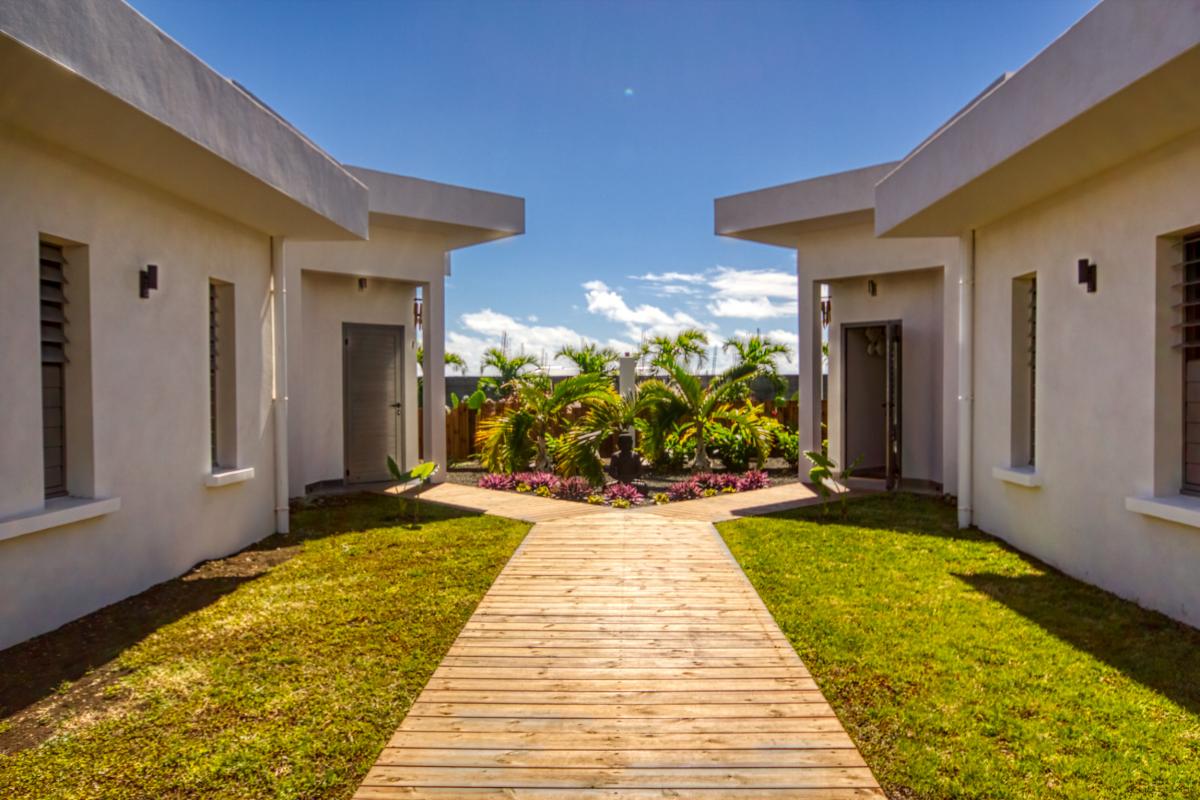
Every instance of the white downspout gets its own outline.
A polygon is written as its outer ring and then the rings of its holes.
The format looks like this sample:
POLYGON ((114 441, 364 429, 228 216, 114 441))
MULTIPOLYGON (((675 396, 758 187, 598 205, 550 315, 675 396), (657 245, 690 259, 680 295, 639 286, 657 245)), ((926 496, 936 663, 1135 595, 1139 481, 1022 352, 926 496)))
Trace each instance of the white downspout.
POLYGON ((286 294, 286 281, 282 238, 272 236, 271 245, 272 322, 273 352, 274 459, 275 481, 275 525, 277 533, 288 533, 290 528, 289 511, 288 456, 288 412, 286 294))
POLYGON ((959 324, 958 349, 958 524, 959 528, 969 528, 973 522, 973 374, 974 289, 975 281, 975 233, 972 229, 960 238, 959 324))

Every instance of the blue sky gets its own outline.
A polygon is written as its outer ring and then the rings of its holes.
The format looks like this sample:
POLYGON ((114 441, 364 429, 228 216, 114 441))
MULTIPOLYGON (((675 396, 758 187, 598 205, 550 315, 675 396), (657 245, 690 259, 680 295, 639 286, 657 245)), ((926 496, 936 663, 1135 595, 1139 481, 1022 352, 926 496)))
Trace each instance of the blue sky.
POLYGON ((507 331, 511 345, 539 354, 585 338, 626 348, 643 336, 696 323, 719 338, 757 329, 795 340, 793 255, 784 249, 720 239, 712 234, 712 198, 900 157, 1000 73, 1020 67, 1092 7, 1093 0, 793 2, 515 2, 300 2, 296 0, 133 0, 135 7, 217 70, 243 83, 342 162, 526 197, 527 235, 455 253, 448 291, 448 345, 477 363, 478 353, 507 331))

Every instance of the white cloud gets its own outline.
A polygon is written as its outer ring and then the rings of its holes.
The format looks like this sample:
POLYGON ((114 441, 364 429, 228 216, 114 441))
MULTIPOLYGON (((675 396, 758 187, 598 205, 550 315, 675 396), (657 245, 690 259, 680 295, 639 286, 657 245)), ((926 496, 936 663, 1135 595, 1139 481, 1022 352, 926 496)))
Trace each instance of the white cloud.
POLYGON ((635 307, 629 306, 622 295, 598 279, 584 283, 588 311, 624 325, 629 339, 640 340, 644 336, 673 335, 684 329, 690 328, 713 329, 715 325, 702 323, 691 315, 681 311, 668 312, 659 307, 647 304, 641 304, 635 307))
POLYGON ((797 312, 795 303, 774 302, 767 297, 746 298, 734 297, 716 299, 708 305, 708 312, 717 317, 755 319, 796 316, 797 312))
POLYGON ((706 277, 700 273, 684 273, 672 271, 661 273, 648 273, 638 276, 629 276, 631 279, 656 283, 703 283, 706 277))
POLYGON ((726 267, 717 267, 710 281, 715 291, 713 295, 736 298, 760 298, 764 297, 785 298, 795 304, 797 296, 797 278, 795 272, 779 270, 742 270, 726 267))
POLYGON ((568 327, 532 325, 508 315, 486 308, 479 311, 463 314, 460 318, 460 324, 465 331, 450 331, 447 335, 446 349, 462 355, 467 362, 470 374, 477 374, 485 350, 500 344, 506 336, 509 353, 525 353, 536 356, 551 372, 558 373, 570 371, 554 360, 555 353, 565 345, 574 346, 596 340, 568 327))

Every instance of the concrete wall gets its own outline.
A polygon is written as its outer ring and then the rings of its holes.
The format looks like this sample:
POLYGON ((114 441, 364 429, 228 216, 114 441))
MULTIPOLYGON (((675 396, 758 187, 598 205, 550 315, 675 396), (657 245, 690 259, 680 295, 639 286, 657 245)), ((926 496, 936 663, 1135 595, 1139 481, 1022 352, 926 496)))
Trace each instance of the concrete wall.
POLYGON ((42 233, 85 245, 69 268, 69 394, 84 407, 75 420, 91 418, 91 426, 77 424, 67 433, 73 494, 120 498, 120 510, 92 519, 0 541, 0 585, 3 589, 0 647, 8 646, 183 572, 200 560, 225 554, 274 531, 269 304, 270 238, 68 152, 0 127, 0 331, 0 487, 0 519, 43 508, 39 332, 38 238, 42 233), (232 282, 236 290, 238 466, 255 468, 254 479, 213 489, 205 485, 210 468, 208 339, 208 279, 232 282), (149 262, 159 265, 159 287, 147 300, 138 297, 138 272, 149 262))
POLYGON ((976 525, 1073 575, 1189 623, 1200 626, 1200 529, 1127 510, 1126 497, 1167 497, 1196 512, 1200 501, 1177 498, 1181 468, 1181 367, 1179 352, 1170 348, 1174 274, 1168 264, 1172 257, 1160 238, 1200 227, 1200 203, 1193 188, 1200 171, 1200 135, 1193 134, 976 231, 976 285, 974 501, 976 525), (1011 452, 1011 282, 1015 276, 1037 271, 1038 297, 1036 468, 1041 488, 1019 486, 993 478, 993 467, 1008 466, 1011 452), (1098 264, 1098 292, 1090 295, 1077 282, 1076 261, 1086 256, 1098 264))
MULTIPOLYGON (((831 455, 838 464, 850 463, 863 446, 846 440, 845 432, 854 426, 844 424, 843 407, 847 381, 854 377, 844 375, 842 325, 897 320, 902 323, 902 424, 902 474, 903 478, 955 484, 954 475, 943 468, 948 455, 944 439, 955 431, 956 409, 944 390, 948 361, 944 343, 944 323, 946 300, 942 268, 875 275, 876 296, 869 296, 866 277, 830 281, 831 317, 829 384, 829 438, 831 455)), ((877 407, 849 409, 851 415, 864 414, 883 420, 883 410, 877 407)), ((882 401, 882 388, 874 395, 882 401)), ((861 392, 857 399, 868 402, 861 392)), ((853 401, 855 394, 852 388, 849 395, 853 401)), ((879 465, 864 461, 863 466, 879 465)))
MULTIPOLYGON (((819 411, 821 363, 818 304, 820 283, 830 283, 834 286, 833 313, 834 332, 841 323, 897 319, 904 320, 903 469, 907 476, 942 482, 946 493, 957 491, 957 366, 956 349, 959 258, 957 240, 949 237, 885 240, 875 238, 873 221, 807 233, 796 239, 801 342, 797 353, 801 410, 811 409, 814 417, 807 426, 801 421, 802 447, 819 447, 820 439, 816 417, 819 411), (867 297, 866 278, 874 277, 879 288, 877 297, 867 297)), ((829 437, 835 458, 841 463, 840 393, 833 375, 840 358, 831 352, 829 437)), ((839 347, 836 334, 830 342, 835 350, 839 347)))
MULTIPOLYGON (((372 223, 370 240, 361 242, 289 242, 284 250, 288 276, 289 398, 289 494, 302 495, 307 485, 328 480, 340 480, 344 474, 343 423, 342 322, 399 325, 405 327, 405 467, 416 465, 418 439, 413 297, 417 287, 434 283, 440 288, 445 278, 445 238, 372 223), (358 290, 358 277, 368 278, 365 290, 358 290)), ((425 323, 438 338, 444 337, 444 323, 427 313, 425 323)))

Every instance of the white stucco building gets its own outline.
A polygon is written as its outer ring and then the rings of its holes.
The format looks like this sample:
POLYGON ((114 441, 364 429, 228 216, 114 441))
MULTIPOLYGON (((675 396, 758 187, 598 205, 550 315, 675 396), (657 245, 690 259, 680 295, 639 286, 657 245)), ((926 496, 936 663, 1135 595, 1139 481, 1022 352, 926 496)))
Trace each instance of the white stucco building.
MULTIPOLYGON (((415 296, 419 289, 430 407, 441 408, 445 276, 455 249, 524 231, 522 199, 343 166, 234 82, 215 72, 119 0, 0 0, 0 369, 0 649, 184 572, 200 560, 226 554, 287 526, 287 501, 315 483, 381 478, 387 454, 409 467, 416 463, 415 296)), ((442 415, 425 415, 431 459, 443 460, 442 415)))
MULTIPOLYGON (((903 476, 941 457, 943 484, 958 497, 960 524, 975 524, 1064 571, 1195 626, 1200 623, 1200 197, 1193 188, 1200 177, 1200 1, 1106 0, 1017 72, 1004 76, 899 163, 716 201, 716 232, 795 247, 799 276, 803 387, 820 378, 814 282, 832 286, 832 344, 857 320, 902 320, 903 476), (941 372, 941 402, 913 406, 907 387, 941 372), (925 346, 910 352, 909 323, 943 332, 941 357, 925 346), (916 265, 936 268, 942 284, 889 286, 916 265), (942 440, 908 429, 913 414, 926 416, 942 440), (839 189, 820 191, 821 180, 839 189)), ((830 445, 843 459, 855 457, 843 444, 854 420, 838 420, 830 410, 830 445)), ((829 393, 857 391, 840 355, 832 358, 829 393)), ((806 424, 806 444, 819 434, 806 424)))

